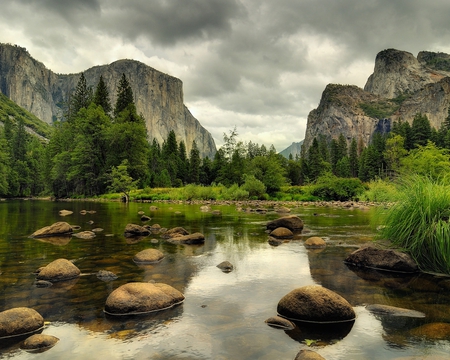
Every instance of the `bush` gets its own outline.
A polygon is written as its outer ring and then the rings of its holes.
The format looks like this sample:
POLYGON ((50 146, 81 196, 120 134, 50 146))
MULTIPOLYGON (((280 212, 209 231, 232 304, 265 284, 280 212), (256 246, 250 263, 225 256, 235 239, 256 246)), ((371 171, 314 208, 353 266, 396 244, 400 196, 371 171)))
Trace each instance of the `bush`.
POLYGON ((380 202, 389 202, 396 201, 398 196, 396 186, 391 182, 385 181, 378 178, 378 179, 371 181, 368 185, 368 189, 360 197, 360 199, 365 201, 380 202))
POLYGON ((359 198, 357 197, 364 192, 365 188, 363 184, 360 179, 354 178, 339 178, 335 176, 331 175, 325 175, 317 180, 315 185, 312 187, 311 194, 312 195, 326 201, 346 201, 359 198))
POLYGON ((249 198, 249 194, 247 190, 241 189, 236 183, 229 188, 225 188, 225 189, 222 193, 222 199, 225 200, 245 200, 249 198))
POLYGON ((404 181, 400 190, 400 201, 389 209, 378 214, 378 219, 381 224, 380 237, 391 240, 393 244, 403 249, 411 255, 422 270, 450 274, 450 189, 444 182, 426 177, 416 175, 408 178, 404 181))
POLYGON ((253 198, 260 199, 263 197, 266 192, 266 187, 263 182, 259 181, 261 180, 256 179, 254 175, 244 175, 245 182, 244 183, 241 187, 241 189, 245 190, 248 192, 249 196, 253 198))

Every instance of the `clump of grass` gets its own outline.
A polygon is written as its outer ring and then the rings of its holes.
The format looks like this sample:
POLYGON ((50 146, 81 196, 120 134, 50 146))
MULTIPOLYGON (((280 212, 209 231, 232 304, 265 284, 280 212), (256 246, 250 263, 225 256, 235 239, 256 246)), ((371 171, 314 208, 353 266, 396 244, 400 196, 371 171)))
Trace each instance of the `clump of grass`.
POLYGON ((450 187, 442 181, 416 175, 410 177, 403 182, 399 194, 399 201, 393 206, 384 212, 381 219, 383 226, 380 233, 381 237, 388 239, 395 245, 401 248, 411 255, 423 271, 450 274, 450 187))
POLYGON ((368 183, 368 189, 360 196, 360 200, 364 201, 381 202, 392 202, 397 200, 398 194, 395 184, 390 181, 384 180, 378 178, 368 183))

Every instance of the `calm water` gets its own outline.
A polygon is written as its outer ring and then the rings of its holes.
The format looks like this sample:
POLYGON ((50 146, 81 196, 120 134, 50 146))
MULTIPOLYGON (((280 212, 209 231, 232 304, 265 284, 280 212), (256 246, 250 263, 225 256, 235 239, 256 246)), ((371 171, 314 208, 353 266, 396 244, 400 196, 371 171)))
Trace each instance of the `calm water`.
POLYGON ((301 207, 292 209, 292 213, 301 217, 309 231, 297 239, 275 247, 268 244, 264 223, 279 216, 273 212, 262 214, 239 212, 232 206, 211 206, 221 212, 221 216, 200 212, 200 206, 191 205, 98 203, 86 202, 60 203, 40 201, 2 201, 0 207, 0 311, 19 306, 33 307, 49 322, 42 333, 56 336, 61 339, 54 348, 37 355, 22 351, 17 344, 0 349, 0 358, 28 359, 185 359, 293 359, 300 349, 311 348, 327 359, 445 359, 450 351, 450 279, 426 275, 398 276, 386 273, 351 271, 343 262, 344 257, 358 246, 371 240, 373 235, 369 225, 370 211, 301 207), (287 332, 269 327, 263 321, 275 315, 278 301, 294 288, 312 284, 320 284, 343 295, 354 307, 357 314, 356 322, 339 333, 317 333, 306 329, 287 332), (169 284, 184 293, 186 301, 178 307, 147 316, 114 318, 104 315, 103 308, 108 294, 121 285, 131 281, 153 281, 169 284), (140 223, 139 210, 152 217, 148 224, 157 223, 166 228, 181 226, 192 232, 202 232, 207 239, 203 246, 178 246, 167 243, 156 234, 138 241, 131 241, 122 236, 126 223, 140 223), (66 221, 87 231, 99 227, 105 229, 92 240, 73 238, 63 245, 27 238, 33 231, 58 221, 66 221), (34 270, 58 258, 72 259, 84 275, 73 281, 58 283, 49 288, 34 287, 34 270), (364 307, 368 304, 386 304, 425 312, 426 317, 422 319, 373 315, 364 307), (138 266, 131 259, 136 253, 147 248, 157 248, 167 256, 157 265, 138 266), (323 237, 329 246, 323 250, 306 250, 302 240, 314 235, 323 237), (102 269, 116 273, 120 278, 111 282, 102 282, 93 274, 102 269), (232 273, 223 273, 215 266, 225 260, 229 261, 236 267, 232 273), (62 217, 57 214, 62 209, 73 210, 73 215, 62 217), (96 210, 95 214, 80 215, 80 210, 96 210), (158 211, 150 211, 150 205, 157 205, 158 211))

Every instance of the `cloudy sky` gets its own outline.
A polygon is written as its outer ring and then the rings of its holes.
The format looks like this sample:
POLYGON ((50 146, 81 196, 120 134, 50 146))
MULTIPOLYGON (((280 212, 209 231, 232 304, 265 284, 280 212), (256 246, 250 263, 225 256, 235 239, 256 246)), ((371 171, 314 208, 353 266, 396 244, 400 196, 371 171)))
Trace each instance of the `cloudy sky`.
POLYGON ((236 126, 240 140, 275 146, 279 152, 292 143, 303 140, 308 113, 318 105, 323 90, 328 83, 353 84, 362 87, 373 70, 376 53, 387 48, 409 51, 415 55, 422 50, 450 52, 450 0, 299 0, 3 0, 0 13, 0 42, 16 44, 25 47, 34 58, 44 63, 47 68, 59 73, 77 73, 96 65, 108 64, 122 58, 134 59, 181 79, 184 84, 185 103, 202 125, 212 133, 219 148, 223 144, 223 133, 228 133, 236 126))

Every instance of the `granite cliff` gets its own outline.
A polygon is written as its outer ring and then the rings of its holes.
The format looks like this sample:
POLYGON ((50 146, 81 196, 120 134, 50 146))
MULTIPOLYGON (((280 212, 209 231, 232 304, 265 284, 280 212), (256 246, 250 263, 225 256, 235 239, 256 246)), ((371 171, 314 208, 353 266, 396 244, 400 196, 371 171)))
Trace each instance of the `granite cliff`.
POLYGON ((314 138, 320 134, 325 135, 328 139, 337 138, 341 132, 350 142, 353 137, 362 145, 367 145, 375 131, 389 132, 392 122, 401 119, 410 123, 418 112, 427 116, 432 126, 438 129, 447 116, 450 102, 450 55, 442 53, 420 52, 416 58, 411 53, 392 49, 387 49, 377 54, 373 73, 368 79, 364 89, 355 86, 331 84, 327 86, 322 95, 318 108, 311 111, 308 117, 307 126, 304 143, 305 149, 309 148, 314 138))
MULTIPOLYGON (((166 139, 170 131, 174 131, 178 141, 183 140, 189 153, 194 139, 202 156, 213 157, 216 151, 215 143, 211 135, 190 112, 183 102, 183 85, 181 80, 156 70, 140 62, 133 60, 119 60, 108 65, 96 66, 83 71, 88 85, 95 89, 101 74, 108 88, 112 104, 115 104, 117 87, 121 76, 125 74, 132 88, 138 113, 144 116, 146 123, 149 142, 155 138, 161 143, 166 139)), ((41 63, 30 56, 26 49, 14 45, 0 44, 0 91, 16 103, 49 124, 61 118, 64 104, 76 87, 80 74, 57 74, 48 69, 41 63)))

